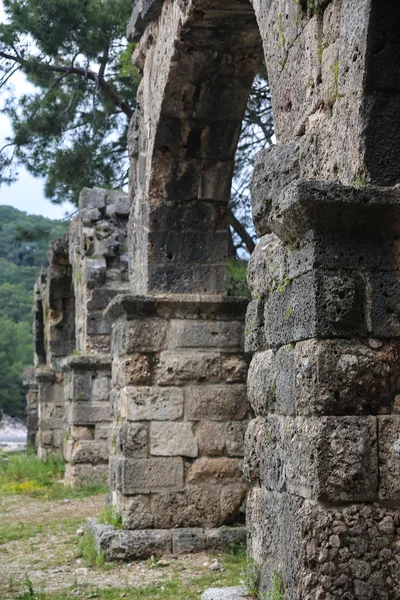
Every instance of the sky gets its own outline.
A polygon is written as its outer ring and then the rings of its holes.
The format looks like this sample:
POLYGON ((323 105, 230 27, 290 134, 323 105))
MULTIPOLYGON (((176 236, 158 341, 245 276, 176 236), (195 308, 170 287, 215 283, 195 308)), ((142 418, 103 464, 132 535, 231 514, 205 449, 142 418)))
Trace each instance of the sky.
MULTIPOLYGON (((60 219, 73 210, 73 206, 67 203, 60 205, 55 205, 45 198, 44 191, 44 180, 32 177, 22 165, 18 170, 19 174, 18 181, 10 186, 2 185, 0 188, 0 205, 9 205, 26 212, 30 214, 42 215, 54 219, 60 219)), ((16 95, 20 95, 32 89, 22 74, 17 73, 14 79, 15 91, 16 95)), ((4 140, 11 132, 10 122, 6 116, 0 114, 0 147, 4 145, 4 140)), ((0 0, 0 21, 3 21, 4 17, 3 4, 0 0)), ((0 97, 0 107, 4 99, 0 97)))

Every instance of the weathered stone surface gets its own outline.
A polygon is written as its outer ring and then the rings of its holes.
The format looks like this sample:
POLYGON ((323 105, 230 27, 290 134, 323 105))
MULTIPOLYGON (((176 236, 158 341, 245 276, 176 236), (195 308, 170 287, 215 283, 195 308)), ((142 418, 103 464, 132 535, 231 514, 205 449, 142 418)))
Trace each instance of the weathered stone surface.
POLYGON ((117 512, 121 517, 123 529, 131 530, 152 528, 154 523, 154 517, 151 508, 151 495, 140 495, 138 494, 133 497, 122 496, 119 492, 112 492, 113 504, 117 512))
POLYGON ((237 546, 244 544, 246 533, 245 528, 224 527, 213 529, 207 529, 197 528, 196 532, 194 528, 177 530, 164 529, 126 530, 117 529, 110 525, 105 525, 97 523, 96 519, 88 519, 86 526, 88 532, 94 536, 97 550, 104 552, 107 561, 122 560, 126 561, 160 555, 181 552, 186 553, 200 550, 199 545, 205 539, 204 550, 220 551, 228 547, 237 546))
POLYGON ((400 416, 391 415, 393 416, 378 417, 379 461, 379 499, 386 501, 390 501, 397 502, 400 496, 400 416))
POLYGON ((275 565, 280 564, 280 579, 289 598, 295 598, 300 584, 305 594, 315 597, 332 592, 332 598, 347 597, 395 598, 400 584, 396 542, 398 535, 394 528, 399 521, 399 511, 395 509, 363 504, 353 504, 348 506, 327 508, 323 505, 309 500, 304 500, 289 494, 272 492, 256 487, 250 493, 247 504, 249 529, 249 551, 261 568, 261 591, 271 589, 275 565), (269 519, 255 519, 256 514, 269 514, 269 519))
POLYGON ((152 512, 154 519, 154 526, 161 528, 192 527, 217 527, 223 523, 221 516, 221 491, 216 486, 200 485, 191 485, 189 482, 184 491, 178 493, 172 492, 164 492, 152 495, 152 512))
POLYGON ((190 467, 187 474, 187 483, 193 485, 205 483, 212 485, 241 483, 243 481, 242 466, 242 461, 232 458, 211 458, 201 457, 194 461, 190 467))
POLYGON ((186 419, 193 421, 198 421, 208 419, 218 421, 228 421, 245 419, 249 409, 246 397, 246 390, 245 386, 238 384, 226 386, 216 385, 193 386, 186 388, 185 393, 186 419))
POLYGON ((197 439, 193 432, 193 424, 189 422, 153 422, 150 427, 150 454, 153 456, 184 456, 194 458, 198 456, 198 446, 197 439))
POLYGON ((191 382, 219 382, 221 379, 221 358, 219 353, 203 352, 191 352, 161 352, 155 368, 155 379, 158 385, 178 385, 187 384, 191 382))
POLYGON ((235 351, 240 350, 243 346, 243 333, 244 327, 242 322, 205 321, 199 320, 170 320, 168 346, 170 349, 181 348, 203 348, 218 349, 226 351, 235 351))
POLYGON ((78 464, 84 464, 88 463, 92 465, 101 464, 108 464, 109 448, 107 442, 103 443, 103 442, 88 440, 72 441, 67 442, 68 449, 64 458, 73 465, 78 464))
POLYGON ((205 535, 204 531, 198 528, 184 528, 173 531, 172 538, 172 549, 173 553, 180 554, 195 552, 202 552, 205 548, 205 535))
POLYGON ((112 368, 113 373, 112 378, 113 384, 119 388, 132 385, 148 385, 151 381, 151 374, 149 361, 149 357, 144 354, 132 354, 127 357, 118 358, 114 358, 112 368))
POLYGON ((87 464, 77 464, 73 465, 68 463, 66 466, 65 479, 66 484, 74 487, 78 487, 81 485, 86 485, 99 484, 107 485, 109 472, 108 464, 99 464, 95 465, 87 464))
MULTIPOLYGON (((390 344, 371 340, 370 345, 347 340, 329 340, 323 341, 312 340, 297 343, 294 353, 293 376, 295 380, 294 391, 294 405, 297 414, 373 414, 389 412, 392 408, 399 383, 399 357, 400 347, 397 343, 390 344)), ((280 403, 280 398, 287 390, 281 390, 277 385, 277 403, 280 403)), ((280 353, 284 353, 283 348, 280 353)))
POLYGON ((276 380, 277 376, 276 371, 275 356, 272 350, 261 352, 257 352, 253 358, 249 368, 247 397, 254 411, 258 415, 265 415, 269 412, 273 412, 276 400, 276 380))
POLYGON ((115 445, 116 450, 125 456, 135 458, 140 457, 147 458, 149 451, 148 423, 129 423, 125 422, 120 425, 114 425, 111 435, 111 445, 115 445))
POLYGON ((222 379, 229 383, 245 383, 247 374, 248 366, 246 361, 240 356, 229 356, 222 360, 222 379))
POLYGON ((274 145, 258 154, 257 157, 252 178, 251 189, 253 220, 258 236, 262 236, 270 232, 268 224, 268 219, 269 213, 272 207, 272 198, 276 196, 281 190, 300 176, 299 147, 297 143, 293 142, 274 145))
POLYGON ((129 321, 121 321, 114 326, 112 334, 112 339, 113 355, 118 356, 140 352, 149 352, 158 351, 164 348, 166 335, 166 321, 155 319, 136 319, 129 321))
POLYGON ((155 387, 137 387, 129 386, 122 389, 119 395, 118 404, 118 408, 120 417, 132 421, 164 420, 171 421, 179 419, 183 414, 183 393, 181 389, 172 387, 159 388, 155 387))
POLYGON ((348 417, 298 418, 280 417, 271 415, 264 420, 258 418, 247 431, 246 471, 252 480, 259 478, 262 485, 268 489, 282 492, 284 490, 302 497, 334 502, 335 500, 348 501, 373 500, 377 498, 379 477, 378 470, 377 426, 375 417, 348 417))
POLYGON ((176 457, 161 458, 132 459, 131 458, 119 459, 115 465, 117 477, 117 487, 120 492, 127 495, 146 493, 153 491, 158 491, 163 489, 182 490, 184 483, 183 461, 182 458, 176 457))

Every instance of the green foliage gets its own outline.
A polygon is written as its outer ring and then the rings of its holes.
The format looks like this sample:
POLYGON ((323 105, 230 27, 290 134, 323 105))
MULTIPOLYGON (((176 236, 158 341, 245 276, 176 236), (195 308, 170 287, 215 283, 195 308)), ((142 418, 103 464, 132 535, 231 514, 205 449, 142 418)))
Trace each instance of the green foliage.
POLYGON ((103 552, 98 552, 96 548, 95 537, 91 534, 86 533, 82 538, 80 544, 80 556, 82 559, 85 566, 88 567, 96 566, 100 567, 104 566, 105 561, 103 552))
POLYGON ((250 597, 259 600, 284 600, 285 597, 283 584, 279 572, 275 571, 273 572, 272 587, 267 591, 262 593, 259 589, 260 583, 260 576, 261 572, 259 564, 250 557, 248 557, 242 573, 243 583, 247 590, 250 597))
POLYGON ((246 272, 248 262, 243 260, 243 261, 232 259, 227 260, 227 292, 229 296, 239 296, 251 299, 251 295, 248 286, 247 287, 246 272))
POLYGON ((102 524, 108 524, 120 529, 122 528, 122 520, 120 515, 118 515, 114 507, 105 505, 99 515, 98 522, 102 524))
POLYGON ((23 367, 33 363, 32 328, 33 287, 38 270, 46 263, 46 256, 49 240, 58 238, 64 231, 67 224, 37 216, 30 216, 9 206, 0 206, 0 408, 12 416, 23 416, 25 401, 21 378, 23 367), (27 240, 21 233, 27 233, 27 240))
POLYGON ((0 154, 1 181, 10 183, 17 178, 16 167, 21 163, 35 176, 46 177, 45 195, 54 202, 70 201, 76 204, 81 187, 97 185, 108 188, 120 188, 127 180, 127 145, 126 141, 129 119, 133 112, 140 75, 130 62, 132 47, 125 40, 125 29, 132 10, 132 0, 3 0, 7 22, 0 25, 0 86, 6 98, 2 111, 11 118, 13 133, 0 154), (18 70, 23 72, 35 89, 16 100, 9 85, 18 70))
POLYGON ((54 456, 49 457, 46 461, 39 460, 32 450, 25 453, 8 454, 4 460, 0 455, 0 495, 11 495, 15 494, 46 499, 81 498, 107 492, 108 488, 99 484, 89 484, 74 488, 67 487, 61 482, 64 475, 65 465, 61 458, 54 456))

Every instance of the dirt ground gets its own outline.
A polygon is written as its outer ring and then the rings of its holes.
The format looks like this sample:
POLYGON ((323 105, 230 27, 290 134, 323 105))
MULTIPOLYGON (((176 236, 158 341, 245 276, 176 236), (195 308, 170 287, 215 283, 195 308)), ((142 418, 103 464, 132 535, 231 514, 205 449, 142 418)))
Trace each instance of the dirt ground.
POLYGON ((142 561, 125 564, 86 567, 79 555, 80 537, 77 533, 78 528, 84 528, 86 517, 98 515, 105 502, 105 497, 101 495, 82 499, 49 501, 21 496, 0 496, 0 534, 2 533, 0 548, 0 599, 13 599, 22 590, 27 580, 31 581, 35 590, 42 588, 48 592, 65 588, 76 589, 75 596, 91 598, 82 591, 92 586, 121 588, 126 586, 143 587, 163 582, 178 572, 181 579, 198 577, 210 571, 210 564, 214 557, 204 554, 181 556, 177 560, 167 556, 161 563, 168 563, 160 565, 155 561, 142 561))

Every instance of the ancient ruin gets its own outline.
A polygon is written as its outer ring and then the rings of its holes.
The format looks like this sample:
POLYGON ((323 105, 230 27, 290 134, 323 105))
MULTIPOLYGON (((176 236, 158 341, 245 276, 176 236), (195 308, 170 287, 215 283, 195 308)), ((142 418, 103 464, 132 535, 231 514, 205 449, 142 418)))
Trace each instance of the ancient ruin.
POLYGON ((246 312, 246 352, 254 354, 248 373, 247 396, 254 414, 246 434, 244 470, 250 489, 247 500, 248 553, 260 567, 260 590, 267 593, 278 580, 286 599, 394 599, 400 598, 400 341, 399 308, 400 138, 398 57, 400 6, 380 0, 136 0, 128 30, 129 39, 137 43, 133 59, 143 74, 129 136, 131 175, 127 251, 129 258, 129 294, 110 281, 127 281, 126 264, 100 235, 101 192, 84 195, 76 241, 68 254, 61 243, 54 245, 46 278, 38 284, 37 327, 46 333, 37 339, 37 376, 39 411, 38 452, 60 449, 60 437, 67 432, 66 453, 69 477, 90 476, 110 451, 110 504, 122 520, 122 529, 90 522, 89 527, 107 557, 125 558, 220 547, 243 536, 243 527, 220 528, 235 521, 246 491, 241 472, 243 433, 250 414, 244 385, 247 368, 243 345, 243 317, 247 302, 225 296, 227 211, 236 145, 251 83, 264 57, 272 93, 277 144, 259 155, 252 182, 253 219, 260 240, 249 265, 248 279, 253 298, 246 312), (67 421, 62 430, 56 396, 64 378, 67 421), (73 273, 77 317, 72 326, 71 279, 73 273), (108 451, 105 442, 107 419, 112 420, 108 451), (83 356, 64 358, 76 347, 83 356), (113 378, 108 399, 110 364, 113 378))

